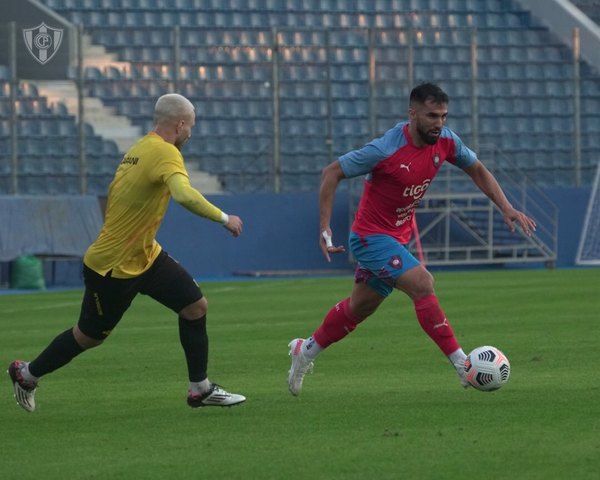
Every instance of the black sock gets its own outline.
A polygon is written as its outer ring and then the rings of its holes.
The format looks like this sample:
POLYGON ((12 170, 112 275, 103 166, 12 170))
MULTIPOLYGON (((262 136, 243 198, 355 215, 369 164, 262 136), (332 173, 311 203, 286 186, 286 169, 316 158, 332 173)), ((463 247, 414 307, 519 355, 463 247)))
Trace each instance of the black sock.
POLYGON ((185 354, 188 370, 189 380, 192 382, 199 382, 207 379, 208 349, 209 344, 206 326, 206 314, 200 318, 195 320, 186 320, 180 317, 179 320, 179 331, 180 341, 185 354))
POLYGON ((57 336, 38 357, 29 364, 29 372, 36 377, 40 377, 56 370, 67 364, 84 350, 76 341, 73 334, 72 327, 57 336))

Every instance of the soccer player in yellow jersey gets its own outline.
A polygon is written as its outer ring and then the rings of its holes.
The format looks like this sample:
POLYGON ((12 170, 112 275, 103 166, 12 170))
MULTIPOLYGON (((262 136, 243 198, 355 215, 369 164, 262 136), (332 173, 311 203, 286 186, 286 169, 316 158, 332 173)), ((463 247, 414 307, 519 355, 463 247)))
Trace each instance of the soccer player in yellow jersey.
POLYGON ((101 344, 111 333, 138 293, 148 295, 178 314, 180 339, 186 358, 189 380, 187 403, 193 408, 208 406, 230 406, 246 401, 244 396, 227 392, 218 385, 210 382, 207 375, 208 339, 206 328, 207 300, 189 273, 166 253, 155 239, 171 197, 193 213, 220 223, 235 237, 241 235, 243 223, 238 216, 228 215, 209 202, 190 185, 181 150, 190 137, 195 121, 194 107, 189 100, 179 94, 167 94, 160 97, 155 105, 153 130, 131 147, 122 160, 110 185, 104 224, 96 240, 85 253, 83 262, 85 290, 78 324, 60 334, 31 362, 16 360, 10 364, 8 372, 12 382, 17 403, 31 413, 35 408, 35 393, 40 377, 61 368, 83 351, 101 344))

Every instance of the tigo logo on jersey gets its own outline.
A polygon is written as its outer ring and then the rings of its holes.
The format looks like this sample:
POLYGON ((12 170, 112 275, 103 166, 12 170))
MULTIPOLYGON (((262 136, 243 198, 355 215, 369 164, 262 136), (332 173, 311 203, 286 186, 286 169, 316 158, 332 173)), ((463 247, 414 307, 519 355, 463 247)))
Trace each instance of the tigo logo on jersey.
POLYGON ((403 193, 403 197, 413 197, 414 199, 418 199, 422 197, 425 193, 429 186, 432 180, 427 179, 420 185, 413 185, 409 187, 406 187, 403 193))

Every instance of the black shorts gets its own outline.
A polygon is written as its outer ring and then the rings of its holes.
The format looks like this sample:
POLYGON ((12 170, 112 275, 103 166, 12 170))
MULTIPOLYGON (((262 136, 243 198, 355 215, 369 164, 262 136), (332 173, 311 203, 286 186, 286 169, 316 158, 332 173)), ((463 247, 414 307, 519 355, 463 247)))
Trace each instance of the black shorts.
POLYGON ((140 276, 128 279, 111 278, 110 273, 103 277, 84 265, 83 270, 85 289, 78 326, 83 333, 90 337, 101 340, 105 339, 118 323, 135 297, 139 293, 149 296, 168 308, 178 313, 185 307, 201 299, 203 295, 200 288, 188 272, 164 251, 161 252, 151 267, 140 276))

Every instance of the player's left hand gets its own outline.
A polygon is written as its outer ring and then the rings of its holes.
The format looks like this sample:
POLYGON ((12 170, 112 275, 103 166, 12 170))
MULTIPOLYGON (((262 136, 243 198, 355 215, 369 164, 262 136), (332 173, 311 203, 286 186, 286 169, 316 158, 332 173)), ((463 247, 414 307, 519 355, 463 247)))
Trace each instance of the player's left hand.
POLYGON ((511 207, 511 208, 503 213, 503 217, 504 221, 507 225, 511 233, 514 233, 516 229, 515 223, 519 224, 519 225, 525 234, 530 237, 536 229, 536 223, 533 219, 522 212, 515 209, 511 207))

